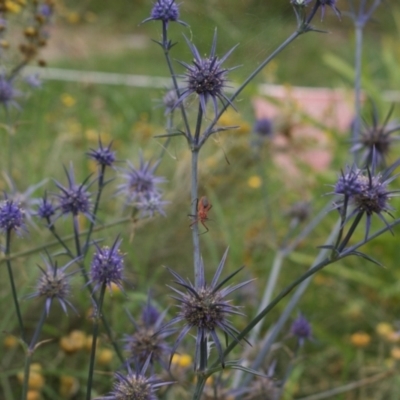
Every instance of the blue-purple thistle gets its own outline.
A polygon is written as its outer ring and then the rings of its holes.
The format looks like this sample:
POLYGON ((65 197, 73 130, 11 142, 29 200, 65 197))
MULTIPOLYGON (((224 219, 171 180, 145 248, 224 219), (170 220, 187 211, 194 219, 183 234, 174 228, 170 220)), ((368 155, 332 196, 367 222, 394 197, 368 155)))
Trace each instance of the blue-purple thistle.
POLYGON ((47 194, 46 192, 44 196, 41 200, 40 198, 39 206, 36 213, 39 218, 44 219, 50 222, 51 218, 55 215, 56 211, 56 210, 52 202, 52 201, 47 198, 47 194))
POLYGON ((100 288, 104 285, 108 286, 111 290, 111 284, 114 283, 123 291, 122 282, 124 279, 123 275, 124 265, 124 256, 119 249, 122 239, 117 238, 111 247, 105 246, 100 248, 96 243, 96 251, 93 256, 90 272, 90 282, 93 286, 94 291, 100 288))
POLYGON ((317 0, 321 8, 321 21, 324 17, 325 13, 325 8, 327 7, 331 7, 334 12, 339 19, 341 18, 341 14, 339 10, 336 6, 337 0, 317 0))
POLYGON ((188 70, 184 76, 186 79, 186 86, 182 91, 180 96, 175 105, 176 107, 183 102, 192 94, 197 94, 203 114, 205 114, 208 101, 211 100, 214 110, 216 116, 218 113, 218 100, 222 103, 225 109, 229 105, 234 107, 229 98, 225 95, 224 91, 227 81, 227 73, 237 67, 226 69, 221 66, 230 55, 236 47, 234 47, 229 51, 220 59, 216 55, 217 33, 215 32, 209 57, 203 58, 200 55, 195 45, 193 44, 185 37, 185 39, 194 57, 192 66, 183 62, 179 62, 188 70))
POLYGON ((157 213, 163 215, 165 218, 166 214, 163 208, 170 202, 162 200, 161 194, 157 193, 152 193, 147 196, 141 196, 139 200, 135 204, 136 208, 141 212, 141 217, 153 217, 157 213))
POLYGON ((356 153, 360 152, 360 161, 362 165, 366 167, 372 165, 373 163, 377 166, 386 166, 386 159, 391 149, 394 142, 400 139, 400 137, 391 135, 395 132, 400 131, 400 126, 398 123, 390 122, 390 120, 394 107, 391 108, 382 124, 379 121, 379 115, 376 107, 373 103, 372 118, 372 124, 370 125, 365 123, 357 140, 353 142, 351 149, 352 152, 356 153))
POLYGON ((21 108, 15 100, 16 98, 20 96, 20 92, 14 88, 14 82, 11 80, 7 79, 4 73, 0 73, 0 102, 4 107, 8 109, 11 106, 13 106, 18 109, 21 108))
POLYGON ((187 24, 179 19, 179 5, 173 0, 157 0, 154 4, 151 12, 151 16, 142 21, 143 23, 154 20, 161 20, 164 24, 168 25, 169 22, 177 22, 187 27, 187 24))
POLYGON ((55 196, 58 198, 58 205, 55 210, 59 211, 59 216, 69 214, 69 213, 76 217, 79 213, 85 215, 89 220, 93 222, 93 216, 91 210, 90 194, 88 191, 88 185, 86 185, 88 178, 80 185, 76 184, 72 164, 71 164, 69 172, 64 166, 68 181, 68 186, 65 187, 56 181, 56 185, 61 192, 55 196))
POLYGON ((303 347, 305 340, 311 340, 312 338, 312 329, 310 324, 306 318, 300 313, 299 313, 298 317, 294 320, 291 326, 290 331, 291 335, 295 336, 298 340, 299 345, 303 347))
POLYGON ((49 258, 49 262, 44 258, 45 269, 38 265, 42 273, 37 284, 36 291, 28 296, 28 298, 40 297, 45 299, 45 305, 47 316, 49 313, 52 302, 56 299, 62 307, 63 311, 67 314, 67 305, 76 312, 76 310, 67 298, 70 296, 71 289, 70 287, 69 278, 74 272, 67 274, 64 271, 77 260, 71 261, 61 268, 49 258))
POLYGON ((19 236, 25 229, 25 213, 21 206, 14 201, 7 198, 0 203, 0 230, 6 233, 8 232, 15 231, 19 236))
POLYGON ((168 369, 168 367, 164 360, 165 360, 165 356, 171 352, 171 348, 167 344, 164 339, 173 332, 170 330, 160 330, 164 320, 166 312, 160 313, 158 311, 155 307, 150 304, 150 297, 148 302, 145 306, 142 312, 142 317, 140 322, 136 322, 132 316, 128 313, 128 316, 135 329, 133 333, 129 335, 125 335, 124 341, 126 342, 125 346, 125 350, 129 359, 141 365, 149 358, 152 365, 157 362, 165 369, 168 369))
POLYGON ((165 178, 157 176, 154 173, 160 162, 160 160, 151 165, 151 162, 145 162, 141 153, 139 168, 135 168, 129 161, 127 169, 122 169, 122 177, 125 181, 124 183, 118 186, 117 193, 120 193, 126 196, 126 202, 131 203, 136 201, 140 201, 157 197, 160 193, 158 185, 165 182, 165 178))
POLYGON ((391 198, 398 195, 399 190, 391 191, 388 188, 389 183, 395 179, 398 175, 390 176, 400 163, 400 159, 398 161, 381 173, 375 173, 375 164, 371 169, 361 170, 355 167, 348 168, 346 172, 341 174, 334 188, 333 194, 343 195, 342 200, 335 204, 333 208, 341 210, 344 207, 347 211, 347 206, 353 207, 347 218, 348 219, 359 213, 366 215, 366 233, 365 238, 368 238, 371 222, 372 215, 376 214, 388 227, 388 224, 383 215, 385 213, 393 217, 390 213, 393 208, 389 204, 391 198))
POLYGON ((94 160, 98 165, 102 167, 107 167, 105 166, 111 167, 114 163, 116 159, 115 153, 116 152, 111 150, 112 142, 110 142, 108 146, 105 146, 104 147, 99 137, 99 145, 97 149, 92 149, 87 153, 88 157, 94 160))
POLYGON ((228 317, 233 314, 244 315, 238 311, 239 307, 231 305, 229 301, 225 300, 226 296, 250 282, 250 281, 243 282, 234 286, 229 286, 222 289, 222 286, 240 271, 243 267, 237 270, 218 283, 223 268, 226 260, 228 250, 227 249, 220 263, 210 284, 206 283, 204 275, 204 266, 201 261, 201 270, 199 286, 195 286, 189 281, 185 281, 179 274, 168 268, 170 272, 175 278, 174 282, 185 289, 185 293, 179 290, 171 287, 178 295, 175 299, 181 304, 177 305, 180 309, 178 316, 164 326, 167 327, 183 321, 184 325, 173 347, 171 357, 176 351, 179 345, 192 328, 197 329, 195 352, 195 367, 199 369, 199 361, 204 365, 200 365, 200 369, 205 368, 204 361, 204 349, 207 349, 207 343, 210 337, 217 350, 221 364, 224 365, 224 359, 222 346, 216 330, 220 330, 227 336, 238 342, 237 336, 240 332, 229 322, 228 317))
POLYGON ((148 358, 141 369, 137 368, 134 373, 129 366, 127 368, 128 370, 126 375, 119 372, 115 372, 115 381, 113 391, 107 396, 97 398, 97 400, 157 400, 156 391, 163 386, 172 384, 175 382, 163 382, 155 376, 145 376, 150 362, 150 358, 148 358))

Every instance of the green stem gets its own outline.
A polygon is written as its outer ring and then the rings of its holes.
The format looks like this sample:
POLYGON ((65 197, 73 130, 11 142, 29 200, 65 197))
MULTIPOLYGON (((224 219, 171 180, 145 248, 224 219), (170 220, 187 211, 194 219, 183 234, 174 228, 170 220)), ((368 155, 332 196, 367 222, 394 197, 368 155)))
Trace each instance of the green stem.
POLYGON ((97 310, 94 323, 93 330, 93 335, 91 352, 88 377, 87 386, 86 396, 86 400, 90 400, 91 396, 91 391, 92 387, 95 358, 97 344, 97 340, 99 329, 99 320, 102 319, 102 309, 106 288, 106 283, 104 282, 101 287, 99 300, 97 304, 97 310))
POLYGON ((12 292, 12 295, 17 315, 17 317, 21 333, 22 340, 26 343, 25 332, 24 326, 20 309, 17 294, 15 283, 12 270, 11 263, 9 257, 10 251, 11 233, 11 229, 8 229, 6 233, 6 239, 5 254, 8 273, 12 292))
MULTIPOLYGON (((201 282, 203 278, 203 272, 201 266, 200 241, 198 230, 198 225, 197 223, 192 226, 192 233, 194 253, 194 260, 195 282, 195 287, 199 287, 201 282)), ((191 193, 192 211, 192 215, 197 215, 198 189, 198 161, 199 151, 195 149, 192 152, 192 166, 191 171, 192 175, 191 182, 191 193)))
MULTIPOLYGON (((175 72, 170 58, 167 33, 167 28, 165 23, 163 23, 163 47, 164 53, 173 83, 174 89, 179 100, 180 94, 179 86, 177 81, 175 72)), ((183 104, 181 104, 180 107, 186 131, 186 137, 189 143, 192 141, 192 137, 190 127, 187 116, 185 108, 183 104)))
POLYGON ((23 387, 22 400, 26 400, 29 387, 29 383, 30 367, 32 359, 39 336, 47 316, 46 306, 44 305, 40 319, 37 325, 26 355, 24 370, 24 378, 23 387))
POLYGON ((83 249, 83 257, 85 257, 87 253, 91 236, 97 217, 97 213, 100 201, 101 196, 104 186, 105 169, 106 167, 105 165, 101 165, 101 167, 98 180, 98 189, 94 206, 93 211, 93 218, 90 222, 90 223, 85 243, 83 249))

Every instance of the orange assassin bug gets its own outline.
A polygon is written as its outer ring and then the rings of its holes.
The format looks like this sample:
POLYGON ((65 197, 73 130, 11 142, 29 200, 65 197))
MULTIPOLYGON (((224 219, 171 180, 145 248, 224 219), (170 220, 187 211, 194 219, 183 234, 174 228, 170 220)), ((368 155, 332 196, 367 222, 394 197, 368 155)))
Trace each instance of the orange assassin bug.
POLYGON ((194 224, 199 222, 205 227, 206 231, 201 234, 203 234, 208 232, 209 230, 205 223, 208 219, 208 212, 212 207, 212 205, 208 200, 206 196, 202 196, 198 202, 197 205, 197 215, 188 215, 196 219, 188 226, 192 227, 194 224))

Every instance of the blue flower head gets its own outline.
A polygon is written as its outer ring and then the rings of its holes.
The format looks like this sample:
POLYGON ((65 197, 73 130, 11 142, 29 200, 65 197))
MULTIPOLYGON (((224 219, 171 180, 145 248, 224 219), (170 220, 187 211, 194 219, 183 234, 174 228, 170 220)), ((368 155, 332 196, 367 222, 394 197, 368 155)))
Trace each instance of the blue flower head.
MULTIPOLYGON (((126 182, 118 186, 117 193, 125 194, 127 203, 131 203, 137 201, 146 201, 146 199, 154 199, 160 193, 158 185, 165 182, 165 178, 156 176, 154 173, 160 162, 158 161, 152 165, 148 162, 145 162, 141 153, 139 167, 135 168, 129 161, 127 169, 122 169, 122 177, 126 182)), ((163 204, 159 204, 161 208, 163 204)))
POLYGON ((46 314, 49 314, 51 305, 54 299, 56 298, 65 313, 67 313, 67 305, 76 312, 76 310, 67 298, 71 292, 69 280, 69 276, 77 271, 67 274, 64 271, 77 260, 71 261, 61 268, 58 268, 57 263, 53 263, 52 259, 47 260, 43 258, 45 268, 39 267, 42 273, 37 284, 37 291, 27 296, 28 298, 41 297, 45 299, 46 314))
POLYGON ((60 189, 60 193, 56 195, 58 199, 58 205, 56 209, 62 215, 71 213, 74 217, 79 214, 83 214, 91 221, 93 221, 93 216, 91 212, 91 208, 90 193, 88 192, 88 188, 86 184, 89 178, 88 178, 80 185, 76 184, 72 164, 71 164, 69 172, 64 166, 68 181, 68 186, 65 187, 56 181, 56 186, 60 189))
POLYGON ((149 357, 141 368, 137 366, 134 372, 127 364, 127 374, 125 375, 120 372, 115 372, 115 381, 113 391, 108 395, 98 398, 98 400, 157 400, 156 391, 163 386, 172 384, 175 382, 164 382, 154 376, 147 376, 146 372, 150 363, 150 359, 149 357))
POLYGON ((272 135, 273 131, 273 124, 270 118, 260 118, 255 121, 253 128, 254 133, 255 133, 261 137, 269 137, 272 135))
POLYGON ((44 196, 40 201, 39 206, 37 212, 37 214, 40 218, 45 219, 49 222, 51 218, 54 214, 55 216, 56 211, 54 207, 52 202, 47 198, 47 194, 46 192, 44 196))
POLYGON ((400 126, 398 122, 390 121, 391 116, 395 107, 392 106, 383 122, 379 122, 379 115, 376 105, 372 102, 372 123, 368 124, 364 122, 359 135, 357 139, 353 141, 353 145, 350 150, 351 152, 360 153, 360 161, 363 166, 367 167, 373 165, 386 167, 386 159, 392 147, 394 142, 399 140, 400 136, 393 135, 393 133, 400 131, 400 126))
POLYGON ((321 20, 324 18, 325 10, 326 7, 331 7, 334 12, 339 19, 341 18, 341 14, 339 10, 336 6, 336 4, 337 0, 317 0, 320 5, 321 9, 321 20))
POLYGON ((126 342, 125 349, 129 360, 132 360, 141 365, 150 357, 150 364, 159 363, 164 369, 168 370, 168 366, 164 358, 171 353, 171 349, 165 341, 165 338, 173 332, 172 330, 164 330, 160 329, 164 321, 166 312, 161 313, 152 305, 149 296, 149 299, 142 312, 142 316, 141 320, 138 324, 128 312, 128 316, 135 329, 133 333, 125 336, 124 341, 126 342))
POLYGON ((175 0, 156 0, 153 6, 150 17, 142 21, 143 23, 154 20, 161 20, 164 24, 168 25, 169 22, 177 22, 187 27, 187 24, 179 19, 179 8, 178 4, 176 4, 175 0))
POLYGON ((12 200, 7 198, 0 203, 0 229, 4 232, 8 232, 15 231, 18 235, 22 234, 22 231, 25 230, 25 213, 23 209, 16 203, 12 200))
POLYGON ((166 205, 170 203, 167 201, 163 201, 161 194, 157 193, 151 193, 147 196, 141 196, 139 201, 135 203, 136 208, 141 211, 141 217, 153 217, 157 213, 166 216, 164 209, 165 204, 166 205))
POLYGON ((294 320, 292 324, 290 329, 290 333, 297 338, 300 346, 304 344, 305 340, 309 340, 312 339, 312 331, 311 326, 307 319, 300 313, 299 313, 298 317, 294 320))
POLYGON ((104 147, 99 137, 99 146, 97 150, 92 149, 87 153, 88 157, 96 161, 98 165, 104 167, 109 166, 109 167, 113 165, 116 159, 115 155, 115 151, 111 151, 112 142, 110 142, 108 146, 104 147))
POLYGON ((122 290, 122 286, 124 265, 124 255, 120 252, 119 247, 122 241, 117 237, 114 243, 111 247, 105 246, 100 248, 96 243, 96 251, 93 256, 90 272, 90 283, 94 285, 94 291, 100 288, 104 285, 108 286, 111 290, 111 284, 114 283, 122 290))
POLYGON ((334 204, 334 209, 339 209, 350 207, 352 208, 347 218, 348 219, 359 213, 366 215, 366 232, 365 239, 368 238, 371 223, 372 215, 376 214, 386 225, 388 225, 386 220, 383 215, 385 213, 393 217, 390 212, 393 208, 389 205, 390 199, 398 195, 399 190, 390 191, 388 188, 389 183, 395 179, 397 175, 391 176, 392 172, 400 165, 400 160, 399 160, 381 173, 375 173, 375 164, 372 165, 372 169, 361 170, 354 166, 347 169, 346 173, 342 173, 334 187, 334 191, 330 193, 343 196, 341 200, 334 204))
POLYGON ((201 281, 199 286, 195 286, 189 281, 185 281, 180 275, 168 268, 168 269, 175 278, 174 282, 183 288, 186 292, 170 287, 179 295, 174 298, 180 302, 179 306, 180 310, 178 316, 165 325, 166 327, 182 321, 184 325, 172 349, 171 358, 184 338, 193 328, 197 330, 195 350, 195 367, 199 368, 199 356, 201 351, 206 347, 209 340, 212 340, 218 353, 221 364, 224 366, 224 359, 222 346, 219 338, 217 332, 219 330, 224 333, 226 338, 230 337, 237 342, 239 331, 229 322, 228 317, 233 314, 244 315, 238 311, 238 307, 233 305, 225 299, 227 295, 249 283, 250 281, 243 282, 233 286, 222 287, 225 283, 239 272, 242 268, 239 269, 218 283, 227 255, 227 250, 220 263, 210 284, 206 283, 204 275, 204 266, 201 260, 202 272, 200 275, 201 281))
POLYGON ((221 66, 224 62, 234 50, 236 46, 229 51, 220 60, 216 55, 216 49, 217 33, 215 32, 209 57, 202 58, 196 47, 185 36, 185 39, 194 57, 192 65, 182 62, 179 63, 187 69, 185 76, 186 80, 186 86, 183 90, 175 106, 176 107, 183 102, 192 94, 196 94, 198 96, 201 108, 204 114, 206 113, 206 106, 209 100, 212 102, 215 115, 218 115, 218 100, 222 103, 225 108, 228 105, 234 106, 224 92, 226 86, 227 80, 226 74, 235 68, 226 69, 221 66))
POLYGON ((20 96, 20 92, 14 88, 14 82, 11 80, 6 78, 5 74, 4 73, 0 73, 0 104, 1 104, 6 108, 10 108, 8 107, 13 106, 18 109, 21 108, 15 100, 16 98, 20 96))

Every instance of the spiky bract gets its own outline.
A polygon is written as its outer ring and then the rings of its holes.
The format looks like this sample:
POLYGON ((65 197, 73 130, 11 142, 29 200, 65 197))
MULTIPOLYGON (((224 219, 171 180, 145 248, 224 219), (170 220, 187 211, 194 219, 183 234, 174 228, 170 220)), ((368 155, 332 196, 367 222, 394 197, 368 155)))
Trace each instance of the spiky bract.
POLYGON ((238 311, 239 307, 231 305, 229 301, 225 300, 225 297, 234 291, 246 285, 249 281, 244 282, 231 287, 231 286, 221 289, 223 285, 239 272, 242 268, 231 274, 221 282, 217 283, 221 274, 227 255, 226 251, 218 267, 210 285, 205 282, 204 271, 204 266, 201 261, 200 285, 196 287, 190 281, 186 281, 178 274, 170 269, 168 269, 176 279, 174 282, 187 290, 184 292, 171 287, 178 295, 175 299, 179 302, 180 314, 165 326, 169 326, 183 321, 184 325, 173 347, 171 358, 177 349, 180 343, 193 327, 197 330, 195 357, 195 365, 198 369, 199 355, 207 345, 209 338, 213 341, 217 350, 221 364, 224 365, 224 360, 222 346, 217 333, 217 329, 221 330, 225 335, 227 339, 229 335, 233 340, 237 341, 238 330, 228 321, 228 317, 233 314, 244 315, 238 311))

